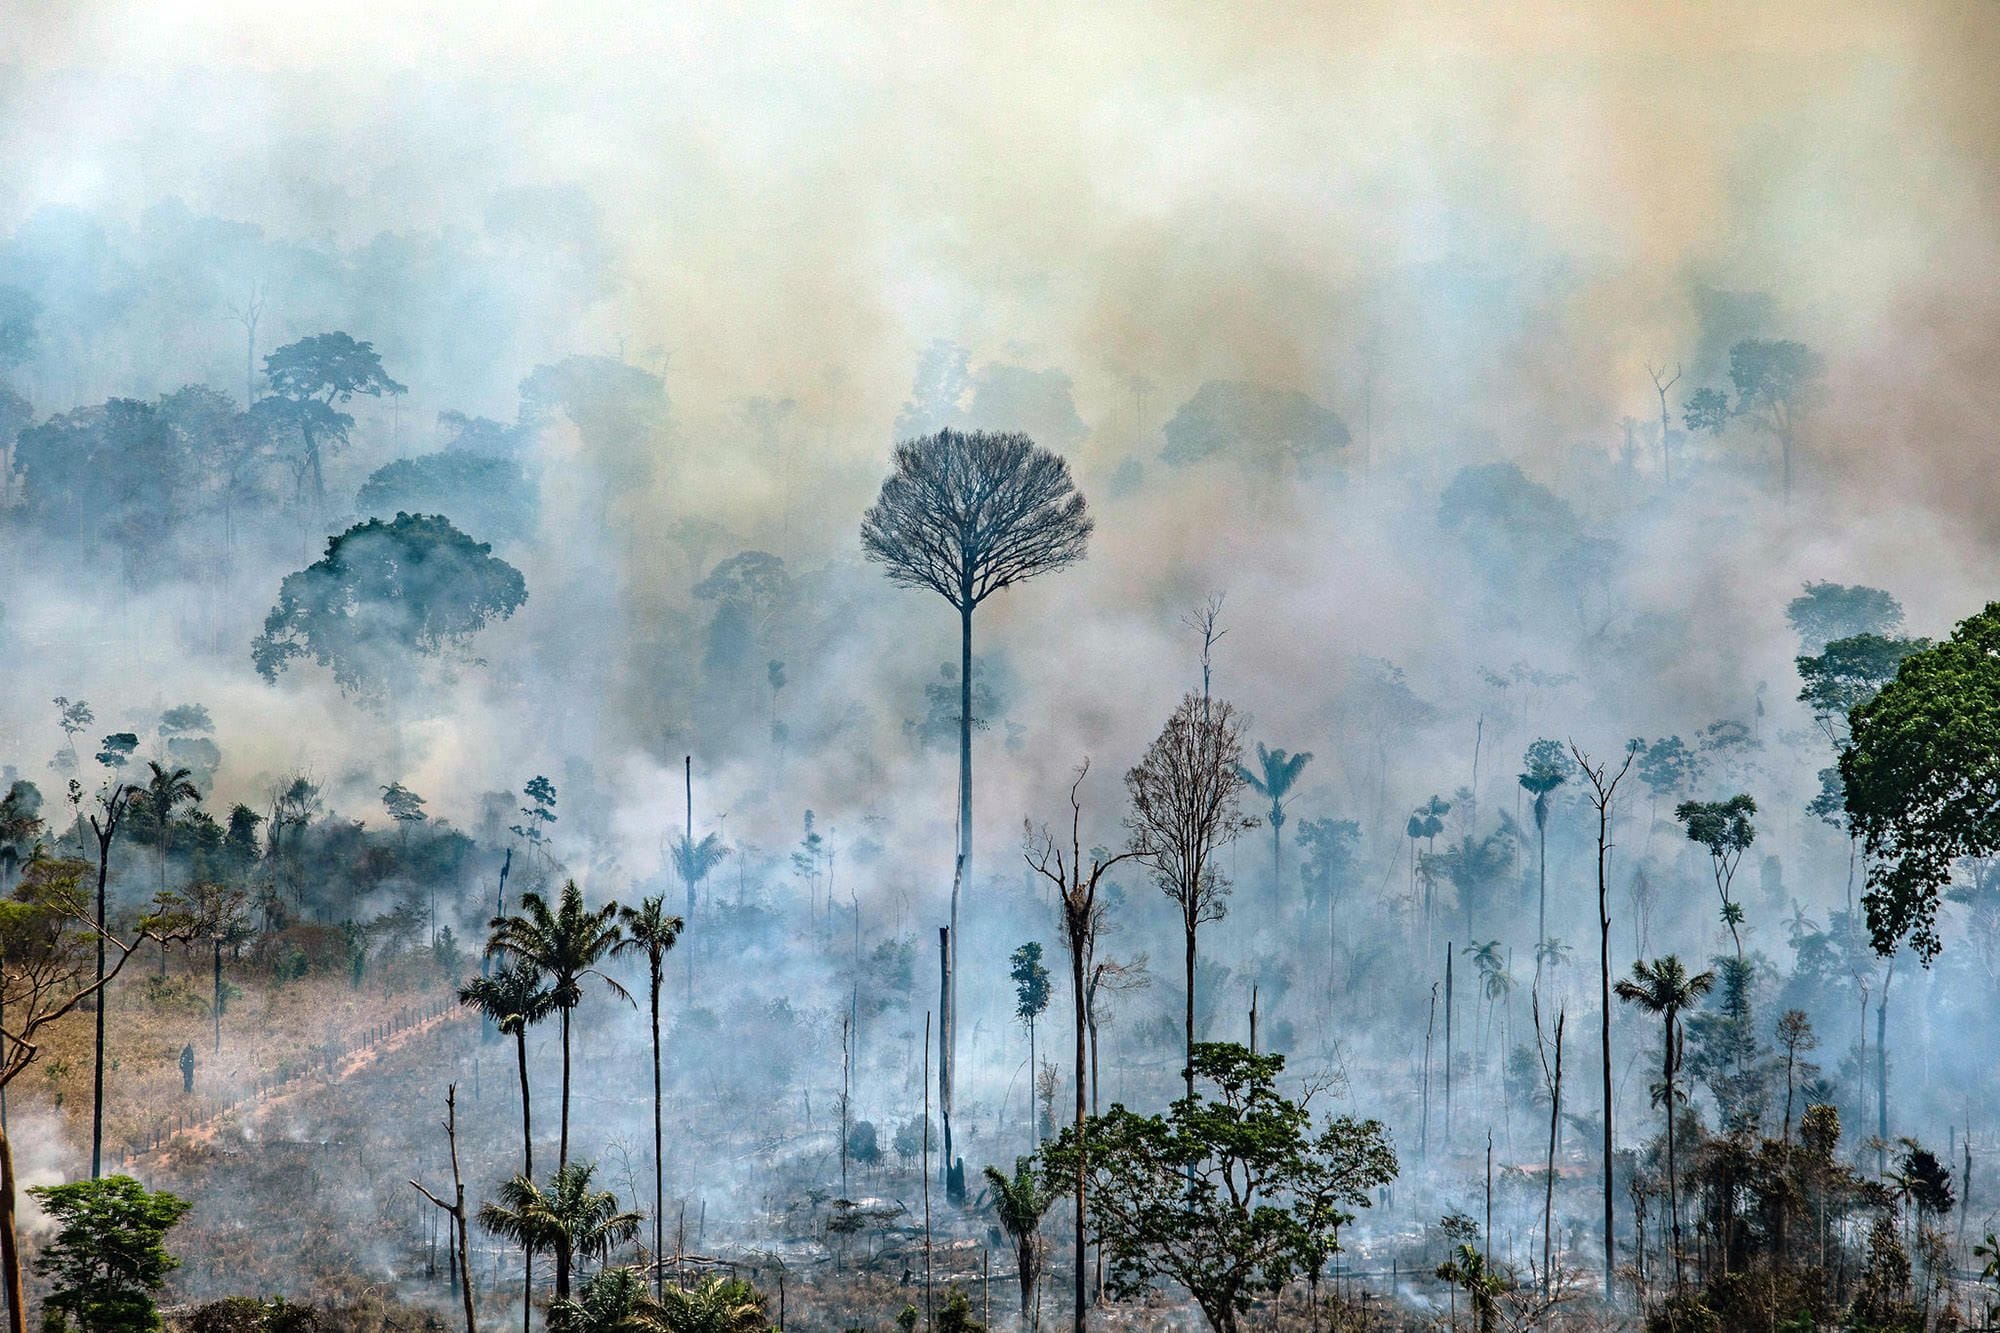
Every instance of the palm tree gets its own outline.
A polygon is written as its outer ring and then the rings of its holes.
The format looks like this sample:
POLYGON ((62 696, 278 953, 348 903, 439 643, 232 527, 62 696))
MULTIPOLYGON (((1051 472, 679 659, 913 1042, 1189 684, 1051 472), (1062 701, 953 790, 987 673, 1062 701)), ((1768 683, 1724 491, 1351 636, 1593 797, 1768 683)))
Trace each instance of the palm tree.
POLYGON ((1676 1100, 1675 1079, 1679 1063, 1677 1028, 1679 1016, 1713 988, 1716 974, 1709 970, 1690 976, 1675 954, 1651 962, 1635 960, 1631 978, 1620 980, 1613 989, 1620 1000, 1638 1005, 1645 1012, 1661 1016, 1664 1024, 1663 1093, 1665 1098, 1670 1215, 1676 1288, 1681 1285, 1681 1233, 1678 1212, 1677 1189, 1678 1183, 1675 1141, 1676 1100))
POLYGON ((1252 789, 1271 802, 1269 816, 1273 837, 1274 895, 1282 896, 1281 846, 1283 826, 1286 820, 1285 799, 1296 782, 1300 773, 1314 756, 1309 752, 1288 753, 1284 749, 1268 750, 1260 741, 1256 746, 1261 776, 1240 765, 1240 775, 1252 789))
POLYGON ((656 1295, 663 1294, 664 1273, 657 1267, 663 1244, 663 1107, 661 1077, 660 1000, 665 955, 674 947, 684 926, 684 918, 664 913, 664 896, 646 897, 639 908, 623 907, 618 914, 624 935, 613 947, 614 955, 634 951, 644 952, 648 965, 649 997, 651 1028, 654 1125, 655 1206, 653 1220, 653 1248, 656 1271, 656 1295))
POLYGON ((1040 1276, 1045 1246, 1039 1231, 1040 1221, 1058 1197, 1055 1191, 1045 1187, 1033 1171, 1031 1158, 1019 1157, 1012 1179, 990 1164, 984 1170, 992 1190, 993 1204, 1002 1228, 1014 1246, 1021 1297, 1021 1317, 1025 1326, 1039 1327, 1039 1311, 1033 1295, 1040 1276))
POLYGON ((594 910, 585 907, 580 889, 573 879, 565 881, 555 911, 538 892, 523 893, 520 913, 492 919, 487 954, 508 957, 536 972, 548 986, 553 1007, 561 1014, 562 1074, 558 1171, 568 1165, 572 1014, 582 997, 583 979, 595 976, 619 997, 631 1002, 629 992, 597 967, 619 942, 618 906, 614 901, 594 910))
MULTIPOLYGON (((1546 830, 1549 797, 1568 778, 1568 762, 1558 742, 1543 740, 1534 743, 1523 758, 1528 770, 1518 775, 1519 785, 1533 797, 1532 811, 1538 838, 1538 942, 1546 937, 1546 830)), ((1537 976, 1541 969, 1538 955, 1537 976)))
POLYGON ((764 1318, 764 1299, 757 1289, 739 1277, 712 1277, 688 1292, 672 1286, 660 1300, 660 1312, 645 1329, 661 1329, 666 1333, 755 1333, 770 1326, 770 1319, 764 1318))
POLYGON ((660 1302, 658 1312, 644 1328, 662 1330, 666 1333, 756 1333, 771 1327, 763 1309, 763 1298, 750 1283, 741 1278, 710 1277, 692 1290, 668 1289, 660 1302))
POLYGON ((1538 971, 1544 968, 1553 969, 1567 964, 1573 956, 1573 948, 1558 937, 1546 937, 1537 944, 1535 952, 1538 971))
MULTIPOLYGON (((199 802, 201 793, 191 780, 191 770, 184 767, 170 769, 148 760, 149 777, 142 790, 145 813, 157 840, 158 855, 159 889, 166 889, 166 867, 170 856, 175 812, 181 804, 199 802)), ((165 946, 161 945, 161 967, 165 968, 165 946)))
POLYGON ((550 1333, 652 1333, 664 1327, 657 1319, 658 1311, 648 1299, 643 1275, 633 1267, 604 1268, 582 1284, 576 1299, 554 1303, 547 1314, 550 1333))
POLYGON ((1442 852, 1425 852, 1419 857, 1420 872, 1435 876, 1440 874, 1451 883, 1465 914, 1468 938, 1476 933, 1476 907, 1490 894, 1494 881, 1507 872, 1513 857, 1513 841, 1504 829, 1479 838, 1468 834, 1442 852))
POLYGON ((523 1176, 533 1178, 531 1103, 525 1036, 527 1028, 546 1019, 555 1009, 553 992, 545 987, 541 975, 531 966, 517 964, 502 966, 490 976, 474 979, 459 989, 459 1002, 475 1009, 494 1024, 501 1033, 515 1038, 522 1105, 523 1148, 523 1176))
MULTIPOLYGON (((460 1002, 479 1011, 503 1033, 514 1036, 521 1097, 524 1159, 522 1177, 533 1180, 531 1101, 525 1035, 527 1028, 546 1019, 555 1009, 552 992, 544 986, 542 978, 530 965, 509 964, 468 983, 458 991, 460 1002)), ((524 1292, 532 1288, 534 1260, 533 1245, 524 1245, 524 1292)), ((524 1297, 523 1326, 525 1333, 532 1315, 532 1301, 524 1297)))
POLYGON ((675 869, 684 884, 686 893, 686 919, 692 919, 698 887, 724 858, 728 852, 717 833, 709 833, 698 841, 691 841, 686 835, 676 839, 671 846, 670 856, 675 869))
POLYGON ((1437 1277, 1454 1287, 1465 1289, 1472 1304, 1479 1333, 1489 1333, 1497 1321, 1499 1310, 1497 1295, 1506 1289, 1504 1280, 1488 1269, 1481 1252, 1468 1242, 1461 1242, 1449 1259, 1435 1270, 1437 1277))
POLYGON ((591 1188, 595 1164, 577 1163, 559 1167, 546 1190, 526 1176, 514 1176, 501 1186, 497 1200, 483 1204, 478 1215, 480 1224, 495 1235, 530 1249, 548 1249, 556 1255, 556 1301, 569 1300, 573 1265, 580 1259, 604 1260, 613 1246, 632 1240, 638 1233, 642 1218, 637 1212, 620 1211, 615 1194, 591 1188))

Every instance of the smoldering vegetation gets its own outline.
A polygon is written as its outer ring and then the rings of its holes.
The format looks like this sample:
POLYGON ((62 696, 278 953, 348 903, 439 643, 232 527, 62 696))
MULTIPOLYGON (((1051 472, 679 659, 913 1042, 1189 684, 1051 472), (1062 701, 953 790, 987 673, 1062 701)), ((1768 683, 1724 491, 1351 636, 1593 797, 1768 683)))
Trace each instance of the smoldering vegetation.
POLYGON ((1369 9, 1272 31, 1251 16, 887 19, 859 13, 716 18, 533 13, 490 31, 413 18, 449 51, 419 69, 372 45, 387 21, 290 31, 266 8, 228 6, 168 34, 108 3, 30 19, 7 42, 0 197, 1 755, 0 1073, 9 1311, 56 1326, 234 1328, 957 1328, 1072 1319, 1105 1328, 1977 1328, 1998 1300, 1988 1166, 2000 949, 1981 658, 1996 569, 1989 469, 1995 247, 1989 26, 1948 14, 1850 14, 1865 44, 1803 15, 1486 19, 1460 30, 1369 9), (148 1234, 179 1262, 88 1295, 62 1256, 148 1234), (1257 1180, 1257 1222, 1220 1180, 1257 1180))

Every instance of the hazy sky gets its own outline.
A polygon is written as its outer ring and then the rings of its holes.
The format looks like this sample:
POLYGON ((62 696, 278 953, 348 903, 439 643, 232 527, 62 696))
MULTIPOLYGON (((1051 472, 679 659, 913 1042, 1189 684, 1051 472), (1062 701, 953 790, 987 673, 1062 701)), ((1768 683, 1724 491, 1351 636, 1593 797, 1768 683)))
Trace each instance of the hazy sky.
MULTIPOLYGON (((1415 7, 1051 6, 516 4, 230 3, 17 5, 0 35, 0 217, 56 200, 131 213, 165 195, 287 235, 360 241, 382 229, 477 227, 494 195, 517 187, 576 186, 594 207, 625 286, 580 336, 672 351, 676 388, 696 410, 781 385, 819 420, 851 427, 893 415, 918 347, 951 336, 983 356, 1070 371, 1087 421, 1124 409, 1124 375, 1143 371, 1175 402, 1204 378, 1249 374, 1350 400, 1363 338, 1468 362, 1482 424, 1525 448, 1645 410, 1644 362, 1670 356, 1691 336, 1690 283, 1774 291, 1883 414, 1858 452, 1912 428, 1957 432, 1991 411, 1991 391, 1934 380, 1989 359, 1992 320, 1966 317, 1996 277, 1996 110, 1987 82, 2000 54, 1991 5, 1589 6, 1415 7)), ((1425 397, 1419 365, 1388 373, 1390 401, 1425 397)))

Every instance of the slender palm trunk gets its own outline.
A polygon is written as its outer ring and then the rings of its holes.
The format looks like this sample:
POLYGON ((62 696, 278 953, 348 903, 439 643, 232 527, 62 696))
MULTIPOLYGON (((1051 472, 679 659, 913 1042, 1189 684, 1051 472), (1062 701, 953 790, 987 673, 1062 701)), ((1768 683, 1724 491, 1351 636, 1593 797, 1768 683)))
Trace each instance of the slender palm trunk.
POLYGON ((661 1257, 663 1241, 663 1114, 661 1068, 661 1048, 659 1018, 659 999, 662 981, 660 964, 655 962, 652 969, 651 982, 651 1023, 653 1070, 655 1196, 653 1257, 655 1268, 655 1299, 663 1299, 664 1272, 661 1257))
POLYGON ((562 1074, 558 1171, 566 1167, 569 1131, 571 1058, 571 1009, 564 1008, 561 1016, 562 1074))
MULTIPOLYGON (((532 1123, 530 1085, 528 1073, 528 1060, 525 1035, 526 1028, 524 1023, 516 1030, 517 1064, 521 1096, 524 1161, 523 1176, 531 1182, 534 1178, 532 1159, 532 1123)), ((530 1330, 533 1310, 532 1290, 533 1282, 533 1248, 524 1245, 523 1328, 523 1333, 530 1330)))
POLYGON ((1273 903, 1282 909, 1284 901, 1282 873, 1282 833, 1283 811, 1281 804, 1274 798, 1272 812, 1273 854, 1273 870, 1272 897, 1273 903))
POLYGON ((518 1072, 521 1096, 524 1159, 523 1176, 529 1180, 533 1181, 532 1148, 531 1105, 527 1054, 524 1023, 516 1032, 518 1072))
POLYGON ((1538 846, 1538 927, 1536 965, 1536 974, 1539 978, 1542 965, 1542 947, 1546 942, 1546 821, 1539 808, 1537 814, 1538 846))
POLYGON ((1674 1011, 1669 1009, 1666 1017, 1664 1071, 1664 1080, 1666 1100, 1669 1204, 1675 1287, 1678 1294, 1682 1286, 1682 1238, 1678 1208, 1678 1183, 1674 1095, 1676 1066, 1674 1051, 1674 1011))
POLYGON ((1561 1107, 1561 1094, 1563 1039, 1563 1017, 1559 1014, 1556 1029, 1556 1048, 1551 1093, 1551 1111, 1545 1179, 1544 1249, 1543 1257, 1544 1299, 1549 1299, 1553 1294, 1552 1235, 1552 1213, 1554 1181, 1554 1157, 1557 1145, 1561 1107))

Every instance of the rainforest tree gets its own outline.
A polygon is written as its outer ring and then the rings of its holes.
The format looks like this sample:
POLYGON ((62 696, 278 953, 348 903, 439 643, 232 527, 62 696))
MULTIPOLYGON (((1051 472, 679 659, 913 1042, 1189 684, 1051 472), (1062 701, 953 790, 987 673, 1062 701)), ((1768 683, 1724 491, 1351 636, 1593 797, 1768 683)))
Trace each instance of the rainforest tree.
POLYGON ((1180 910, 1184 946, 1186 1095, 1193 1098, 1195 1033, 1197 936, 1201 925, 1219 921, 1225 914, 1229 885, 1216 863, 1217 852, 1257 822, 1240 810, 1241 793, 1247 785, 1241 763, 1241 722, 1230 703, 1188 694, 1140 761, 1125 777, 1132 808, 1127 819, 1130 852, 1153 872, 1156 882, 1180 910))
POLYGON ((1380 1123, 1341 1117, 1315 1126, 1308 1102, 1288 1099, 1276 1090, 1284 1057, 1254 1054, 1233 1043, 1204 1043, 1195 1047, 1191 1065, 1210 1093, 1177 1100, 1164 1118, 1138 1115, 1121 1106, 1088 1121, 1081 1137, 1071 1128, 1044 1155, 1052 1171, 1067 1171, 1081 1142, 1090 1145, 1091 1228, 1110 1263, 1111 1287, 1122 1295, 1137 1294, 1163 1275, 1188 1290, 1213 1330, 1234 1333, 1253 1298, 1311 1270, 1339 1250, 1338 1233, 1397 1173, 1397 1158, 1380 1123))
POLYGON ((526 583, 519 571, 441 516, 398 514, 392 520, 369 519, 329 539, 324 558, 282 580, 278 599, 251 648, 257 673, 270 683, 295 660, 309 658, 330 670, 343 693, 373 699, 406 682, 415 663, 461 649, 487 624, 509 618, 527 599, 526 583))
POLYGON ((1943 947, 1935 924, 1939 899, 1962 861, 2000 855, 2000 603, 1993 603, 1957 626, 1947 640, 1904 657, 1895 679, 1850 714, 1851 738, 1838 760, 1849 826, 1860 838, 1868 862, 1867 923, 1875 949, 1887 956, 1905 939, 1927 964, 1943 947))
MULTIPOLYGON (((867 559, 881 564, 893 585, 932 590, 952 604, 960 616, 958 840, 948 925, 952 986, 956 986, 959 895, 971 878, 973 617, 985 599, 1010 586, 1082 561, 1094 525, 1065 460, 1021 434, 944 429, 897 444, 890 474, 863 520, 860 539, 867 559)), ((945 1159, 951 1162, 950 1075, 956 1032, 956 998, 948 992, 944 1001, 940 1090, 945 1112, 945 1159)))

